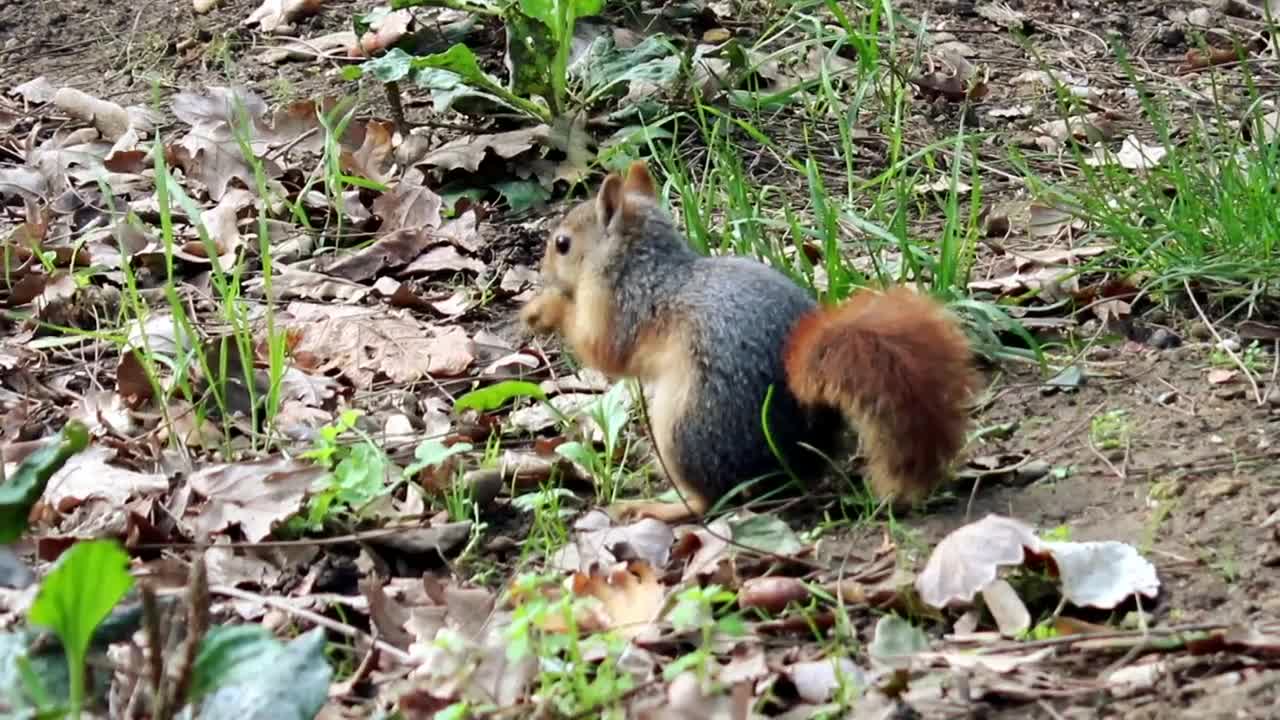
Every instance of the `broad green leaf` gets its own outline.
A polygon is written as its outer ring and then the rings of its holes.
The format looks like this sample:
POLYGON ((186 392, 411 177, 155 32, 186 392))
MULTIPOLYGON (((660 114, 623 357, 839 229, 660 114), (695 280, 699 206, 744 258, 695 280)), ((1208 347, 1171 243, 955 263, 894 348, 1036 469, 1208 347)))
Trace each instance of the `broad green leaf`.
POLYGON ((459 397, 454 404, 455 413, 464 411, 468 409, 474 409, 484 412, 495 410, 503 406, 512 399, 523 397, 527 397, 545 401, 546 395, 538 384, 525 381, 508 380, 484 387, 467 393, 459 397))
POLYGON ((264 627, 257 625, 213 626, 202 641, 194 669, 188 702, 196 702, 234 676, 237 668, 244 664, 250 664, 257 655, 279 652, 280 642, 264 627))
POLYGON ((49 479, 73 455, 84 449, 88 442, 88 430, 83 423, 73 420, 64 425, 57 438, 28 455, 0 488, 0 543, 7 544, 19 538, 27 529, 27 522, 31 508, 42 495, 49 479))
POLYGON ((549 98, 552 88, 550 74, 557 47, 556 41, 545 24, 524 14, 512 14, 505 23, 507 38, 507 64, 511 71, 509 86, 512 92, 526 97, 536 95, 549 98))
POLYGON ((895 616, 886 615, 879 619, 875 627, 873 639, 868 648, 869 655, 875 660, 891 667, 902 668, 909 665, 911 656, 928 649, 929 645, 928 639, 922 631, 906 620, 895 616))
POLYGON ((768 515, 754 515, 742 521, 730 521, 733 542, 761 551, 783 555, 790 555, 798 552, 804 547, 792 529, 779 517, 768 515))
POLYGON ((77 703, 83 698, 84 660, 95 630, 133 585, 133 578, 128 571, 129 557, 113 540, 96 540, 78 543, 65 552, 44 580, 28 614, 30 623, 51 629, 62 641, 68 665, 73 703, 77 703))
MULTIPOLYGON (((556 38, 573 33, 573 27, 561 28, 559 18, 557 13, 560 0, 520 0, 520 12, 526 16, 538 20, 547 26, 556 38)), ((604 0, 572 0, 571 12, 573 19, 598 15, 603 8, 604 0)))
POLYGON ((414 57, 398 47, 394 47, 381 56, 365 62, 360 65, 364 74, 372 74, 375 78, 384 83, 399 81, 409 75, 413 68, 414 57))
POLYGON ((406 467, 403 472, 405 477, 411 476, 428 467, 437 466, 453 455, 470 451, 473 447, 468 443, 456 443, 450 446, 446 446, 437 439, 428 439, 419 444, 415 450, 415 462, 406 467))
POLYGON ((513 212, 521 212, 542 205, 550 198, 550 194, 537 180, 514 180, 503 182, 495 183, 494 187, 507 202, 513 212))
POLYGON ((220 683, 205 696, 195 713, 189 708, 180 716, 186 718, 198 717, 202 720, 313 720, 327 701, 328 686, 333 672, 324 654, 326 642, 324 629, 316 628, 286 644, 262 642, 256 654, 242 659, 226 672, 220 683))

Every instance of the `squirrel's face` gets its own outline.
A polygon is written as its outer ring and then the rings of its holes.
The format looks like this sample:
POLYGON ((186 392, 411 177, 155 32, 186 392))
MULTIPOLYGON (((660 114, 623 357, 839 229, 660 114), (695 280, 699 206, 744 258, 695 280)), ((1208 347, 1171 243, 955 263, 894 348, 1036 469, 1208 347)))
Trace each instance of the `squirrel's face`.
POLYGON ((552 332, 559 329, 584 280, 598 280, 610 258, 609 229, 627 224, 631 216, 630 209, 633 204, 652 202, 655 193, 652 180, 642 161, 632 165, 626 177, 616 174, 608 176, 595 197, 580 203, 569 211, 550 234, 546 242, 540 268, 542 290, 522 309, 521 315, 526 324, 536 332, 552 332))

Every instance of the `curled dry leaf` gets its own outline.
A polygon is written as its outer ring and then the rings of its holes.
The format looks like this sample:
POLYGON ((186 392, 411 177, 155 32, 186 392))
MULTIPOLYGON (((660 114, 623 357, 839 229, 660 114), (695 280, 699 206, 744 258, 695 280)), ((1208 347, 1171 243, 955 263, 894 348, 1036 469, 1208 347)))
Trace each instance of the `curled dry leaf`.
POLYGON ((753 577, 745 580, 739 592, 738 603, 741 608, 757 608, 772 613, 782 612, 790 602, 800 602, 810 598, 810 591, 804 582, 796 578, 780 576, 753 577))
POLYGON ((937 545, 915 583, 916 589, 924 603, 936 608, 970 604, 975 595, 997 578, 1000 567, 1021 565, 1024 561, 1026 549, 1039 549, 1040 543, 1031 527, 1014 519, 991 514, 980 520, 961 527, 949 534, 937 545))
POLYGON ((1022 565, 1028 553, 1051 559, 1058 572, 1063 597, 1075 605, 1110 609, 1137 593, 1154 598, 1160 587, 1153 566, 1130 545, 1118 542, 1053 542, 1040 540, 1028 525, 1012 519, 993 514, 952 532, 938 544, 916 581, 916 589, 924 603, 936 608, 969 604, 977 592, 986 590, 997 578, 1001 567, 1022 565))
POLYGON ((1058 542, 1044 541, 1041 546, 1051 555, 1058 570, 1063 596, 1076 606, 1112 609, 1137 593, 1147 597, 1156 597, 1160 586, 1154 566, 1142 557, 1133 546, 1116 541, 1094 542, 1058 542))
POLYGON ((647 518, 626 525, 614 526, 607 514, 599 510, 593 510, 582 517, 575 525, 576 533, 572 541, 564 546, 553 559, 553 564, 563 570, 589 573, 596 566, 610 567, 621 561, 641 561, 651 567, 664 568, 669 560, 674 534, 670 526, 663 522, 647 518))

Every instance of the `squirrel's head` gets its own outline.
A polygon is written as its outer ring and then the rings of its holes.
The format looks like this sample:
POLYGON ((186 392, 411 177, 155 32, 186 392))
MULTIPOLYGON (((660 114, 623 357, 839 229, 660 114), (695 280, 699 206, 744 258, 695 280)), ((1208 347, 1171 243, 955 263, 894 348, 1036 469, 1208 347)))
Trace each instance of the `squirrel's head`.
POLYGON ((619 231, 639 224, 638 215, 656 203, 655 185, 643 161, 635 161, 624 176, 615 172, 606 177, 596 196, 579 204, 569 211, 552 232, 545 246, 540 271, 544 288, 555 289, 570 296, 583 270, 583 264, 594 257, 604 261, 611 256, 609 244, 619 236, 619 231))

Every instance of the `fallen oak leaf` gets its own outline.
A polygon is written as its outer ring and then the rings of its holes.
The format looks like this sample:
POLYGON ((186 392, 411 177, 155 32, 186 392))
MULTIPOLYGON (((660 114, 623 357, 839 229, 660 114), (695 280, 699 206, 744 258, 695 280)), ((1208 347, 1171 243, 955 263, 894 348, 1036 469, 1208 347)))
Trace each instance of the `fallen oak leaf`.
POLYGON ((665 602, 666 590, 651 566, 642 560, 620 563, 604 573, 575 573, 571 582, 572 591, 579 596, 593 597, 600 601, 600 613, 590 613, 578 628, 588 632, 612 630, 624 638, 630 639, 639 636, 659 615, 665 602))

